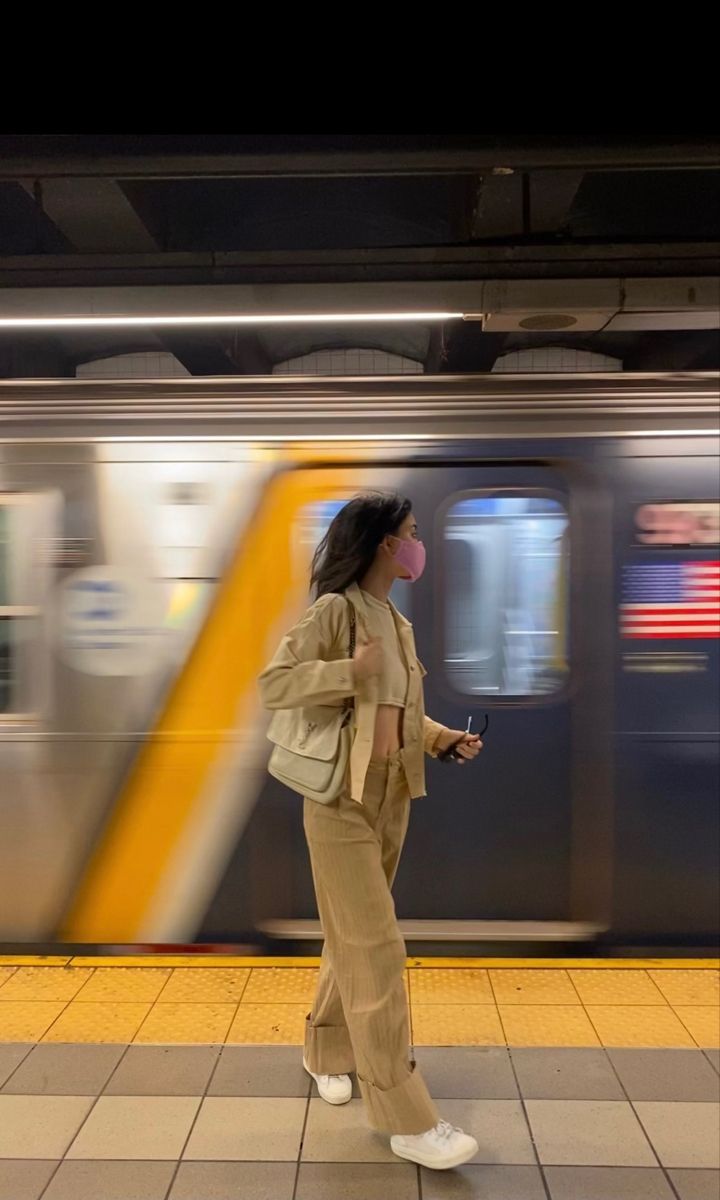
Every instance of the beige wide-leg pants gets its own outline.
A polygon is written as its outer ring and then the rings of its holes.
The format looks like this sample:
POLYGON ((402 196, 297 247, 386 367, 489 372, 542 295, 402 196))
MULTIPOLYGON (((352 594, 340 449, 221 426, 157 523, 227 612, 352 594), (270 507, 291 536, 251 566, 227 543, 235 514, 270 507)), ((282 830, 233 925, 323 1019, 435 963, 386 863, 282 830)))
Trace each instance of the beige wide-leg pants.
POLYGON ((315 1074, 343 1074, 355 1070, 372 1127, 393 1134, 417 1134, 432 1128, 440 1119, 420 1073, 410 1059, 408 1006, 404 983, 406 951, 397 923, 390 887, 394 879, 407 828, 411 804, 400 753, 387 760, 370 764, 361 806, 344 793, 328 806, 306 799, 304 803, 304 823, 325 944, 316 999, 306 1027, 305 1061, 315 1074))

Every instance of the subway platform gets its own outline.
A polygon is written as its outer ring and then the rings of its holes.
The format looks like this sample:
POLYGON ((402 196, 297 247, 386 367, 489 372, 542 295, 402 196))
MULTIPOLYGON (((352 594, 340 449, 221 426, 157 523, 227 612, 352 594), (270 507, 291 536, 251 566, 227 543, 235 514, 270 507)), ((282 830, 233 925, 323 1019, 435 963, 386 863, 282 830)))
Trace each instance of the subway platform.
POLYGON ((393 1158, 386 1139, 367 1129, 359 1099, 333 1109, 318 1098, 300 1064, 303 1026, 317 976, 317 960, 162 955, 124 958, 0 956, 0 1200, 613 1200, 718 1200, 720 1189, 720 977, 717 960, 410 959, 406 974, 416 1055, 444 1117, 474 1133, 480 1145, 478 1160, 454 1172, 430 1173, 393 1158))

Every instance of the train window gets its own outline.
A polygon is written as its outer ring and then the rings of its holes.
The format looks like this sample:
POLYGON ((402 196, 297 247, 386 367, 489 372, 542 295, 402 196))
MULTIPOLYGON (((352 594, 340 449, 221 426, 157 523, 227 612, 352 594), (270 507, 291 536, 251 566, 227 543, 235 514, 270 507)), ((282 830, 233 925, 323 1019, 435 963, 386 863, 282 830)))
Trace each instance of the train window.
POLYGON ((0 713, 6 712, 9 706, 10 688, 10 675, 11 671, 9 646, 6 641, 7 635, 7 622, 0 617, 0 713))
POLYGON ((0 506, 0 608, 7 606, 8 602, 9 586, 9 570, 8 561, 9 557, 8 546, 8 527, 6 509, 0 506))
POLYGON ((569 556, 568 515, 560 500, 540 494, 505 494, 499 495, 479 494, 456 501, 447 511, 444 530, 445 604, 445 666, 451 682, 457 690, 467 694, 509 697, 545 695, 561 689, 567 677, 567 601, 569 556))
POLYGON ((38 655, 41 610, 37 603, 42 583, 37 565, 38 536, 41 530, 40 520, 47 502, 44 497, 13 496, 0 499, 0 718, 29 717, 37 708, 43 685, 44 673, 38 655))
POLYGON ((5 615, 8 608, 9 583, 8 576, 8 537, 6 512, 4 508, 0 507, 0 713, 6 712, 9 708, 10 696, 10 678, 11 674, 9 632, 9 616, 5 615))

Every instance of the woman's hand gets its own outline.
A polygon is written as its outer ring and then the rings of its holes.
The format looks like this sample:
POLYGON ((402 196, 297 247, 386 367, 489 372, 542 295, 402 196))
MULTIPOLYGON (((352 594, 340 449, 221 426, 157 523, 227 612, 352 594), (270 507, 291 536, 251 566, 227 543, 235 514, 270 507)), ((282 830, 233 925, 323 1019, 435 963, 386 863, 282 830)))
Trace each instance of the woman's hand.
POLYGON ((441 753, 449 749, 455 742, 454 754, 458 756, 461 766, 466 761, 471 761, 477 757, 483 745, 479 735, 469 733, 459 730, 447 729, 438 738, 435 749, 441 753))
POLYGON ((362 680, 380 675, 384 666, 384 653, 381 638, 370 638, 368 642, 357 647, 355 655, 353 668, 356 680, 362 680))

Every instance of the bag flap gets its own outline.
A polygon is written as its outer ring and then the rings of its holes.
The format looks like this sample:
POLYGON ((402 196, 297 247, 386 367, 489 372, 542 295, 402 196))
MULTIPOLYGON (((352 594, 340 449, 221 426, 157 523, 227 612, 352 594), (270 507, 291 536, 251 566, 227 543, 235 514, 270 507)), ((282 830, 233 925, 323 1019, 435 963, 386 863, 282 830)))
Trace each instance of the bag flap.
POLYGON ((300 709, 285 709, 274 712, 268 731, 268 739, 276 745, 304 757, 330 762, 337 754, 341 727, 349 717, 347 709, 331 706, 314 706, 300 709))

